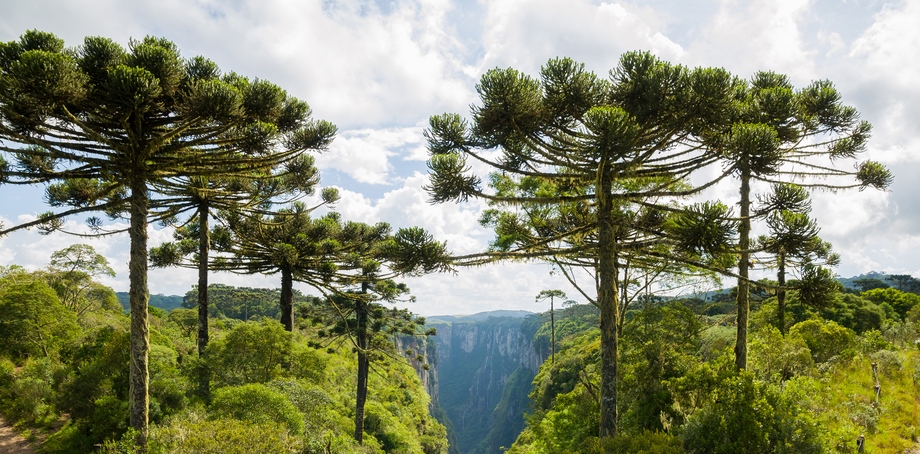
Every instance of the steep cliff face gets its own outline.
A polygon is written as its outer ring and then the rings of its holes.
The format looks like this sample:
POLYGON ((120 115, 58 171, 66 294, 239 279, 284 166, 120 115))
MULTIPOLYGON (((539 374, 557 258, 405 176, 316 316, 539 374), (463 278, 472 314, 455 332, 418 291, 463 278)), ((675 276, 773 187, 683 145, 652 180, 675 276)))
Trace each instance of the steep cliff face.
POLYGON ((528 395, 532 380, 547 355, 546 348, 534 345, 534 335, 542 321, 537 314, 524 317, 489 317, 469 320, 455 319, 447 322, 434 320, 428 324, 437 328, 438 335, 428 340, 434 348, 429 348, 428 359, 430 363, 427 380, 433 405, 439 405, 453 427, 460 453, 499 453, 501 447, 510 446, 524 426, 523 414, 529 406, 528 395))

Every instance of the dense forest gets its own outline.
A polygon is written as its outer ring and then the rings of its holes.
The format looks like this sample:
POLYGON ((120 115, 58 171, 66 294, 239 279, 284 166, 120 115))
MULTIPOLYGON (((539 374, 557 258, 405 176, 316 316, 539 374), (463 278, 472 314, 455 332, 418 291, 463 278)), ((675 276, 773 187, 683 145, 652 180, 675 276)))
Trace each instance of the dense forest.
POLYGON ((831 269, 841 261, 810 214, 812 190, 888 189, 892 173, 880 163, 861 159, 872 129, 826 79, 796 89, 785 75, 763 70, 746 81, 720 68, 690 68, 660 60, 649 52, 625 53, 606 80, 567 57, 549 60, 536 78, 511 68, 487 70, 476 87, 480 98, 467 117, 453 112, 432 116, 424 135, 430 156, 427 190, 431 204, 484 202, 479 224, 494 231, 494 239, 483 251, 457 256, 424 228, 349 221, 334 210, 339 190, 320 187, 313 154, 325 152, 337 133, 335 124, 313 118, 310 106, 271 82, 224 71, 206 57, 183 58, 174 42, 152 36, 127 45, 95 36, 70 49, 53 34, 33 30, 0 47, 0 182, 5 186, 42 184, 50 210, 17 225, 0 227, 0 235, 32 227, 45 234, 67 234, 65 219, 84 219, 91 237, 126 233, 130 240, 127 301, 96 280, 113 274, 105 258, 83 243, 55 252, 41 271, 6 265, 0 272, 0 410, 50 452, 456 452, 457 442, 473 452, 691 452, 695 453, 904 451, 917 441, 919 422, 918 283, 912 276, 866 277, 841 285, 831 269), (559 290, 534 288, 537 300, 551 299, 549 317, 493 321, 497 350, 519 351, 518 359, 502 364, 453 318, 441 330, 461 333, 457 350, 429 348, 437 330, 401 306, 414 299, 403 279, 508 260, 548 262, 588 304, 577 305, 559 290), (180 301, 148 294, 148 267, 184 267, 197 276, 199 284, 180 301), (430 369, 462 351, 502 370, 454 370, 435 379, 446 387, 432 403, 430 369), (210 272, 275 275, 278 289, 239 288, 208 283, 210 272), (733 288, 698 298, 675 298, 682 288, 733 279, 733 288), (465 376, 497 398, 493 409, 468 404, 465 376), (732 187, 738 204, 705 199, 708 188, 732 187), (151 224, 171 228, 173 241, 148 245, 151 224), (316 290, 310 297, 294 290, 295 281, 316 290), (530 408, 514 396, 529 390, 530 408))

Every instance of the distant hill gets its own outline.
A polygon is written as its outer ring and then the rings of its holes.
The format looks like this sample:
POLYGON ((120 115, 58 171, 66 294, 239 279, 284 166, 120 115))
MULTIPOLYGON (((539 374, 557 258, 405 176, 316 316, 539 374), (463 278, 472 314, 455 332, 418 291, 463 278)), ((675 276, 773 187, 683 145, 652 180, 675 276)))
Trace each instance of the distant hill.
MULTIPOLYGON (((149 306, 160 308, 170 312, 173 309, 181 307, 184 296, 172 295, 154 294, 156 295, 150 295, 149 306)), ((127 311, 129 310, 129 296, 128 292, 116 292, 116 295, 123 308, 127 311)))
POLYGON ((855 285, 855 281, 862 279, 877 279, 882 281, 887 284, 891 284, 885 279, 890 275, 883 272, 870 271, 870 272, 857 276, 846 278, 838 277, 838 281, 846 288, 851 289, 859 289, 859 286, 855 285))
POLYGON ((523 318, 533 314, 533 312, 522 310, 495 310, 466 315, 441 315, 426 317, 427 324, 436 323, 471 322, 485 321, 489 318, 498 318, 502 317, 513 318, 523 318))

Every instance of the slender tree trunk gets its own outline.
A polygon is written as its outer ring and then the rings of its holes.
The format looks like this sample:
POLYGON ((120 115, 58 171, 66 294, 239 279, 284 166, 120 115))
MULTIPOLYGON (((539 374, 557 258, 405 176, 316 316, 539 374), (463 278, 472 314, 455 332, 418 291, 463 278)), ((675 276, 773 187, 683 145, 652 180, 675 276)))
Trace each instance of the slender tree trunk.
POLYGON ((130 216, 129 298, 131 318, 131 350, 129 402, 130 426, 137 431, 136 444, 142 454, 147 451, 148 424, 149 418, 149 373, 148 369, 149 337, 147 267, 148 258, 146 226, 149 204, 144 171, 135 171, 135 180, 131 183, 130 216))
MULTIPOLYGON (((209 297, 208 293, 209 251, 210 242, 209 233, 209 208, 207 203, 202 203, 198 209, 199 231, 198 293, 197 301, 198 305, 198 324, 197 343, 199 358, 204 359, 209 339, 208 312, 209 297)), ((202 364, 199 373, 199 393, 206 402, 210 402, 210 393, 209 384, 210 372, 207 364, 202 364)))
POLYGON ((617 334, 618 318, 618 289, 616 284, 615 241, 611 196, 612 184, 606 170, 606 163, 603 159, 598 169, 597 200, 599 270, 598 305, 600 309, 601 353, 601 377, 599 438, 616 436, 617 430, 617 387, 618 365, 618 338, 617 334))
POLYGON ((293 284, 292 271, 290 267, 284 266, 281 271, 282 276, 281 297, 280 304, 281 312, 280 321, 288 332, 293 332, 293 284))
MULTIPOLYGON (((367 336, 367 323, 368 319, 367 308, 367 302, 363 297, 355 299, 355 313, 357 325, 356 336, 358 360, 356 400, 355 431, 354 437, 359 444, 363 444, 364 421, 365 415, 365 406, 368 390, 369 360, 367 356, 368 341, 367 336)), ((368 282, 362 283, 362 293, 366 295, 368 288, 368 282)))
POLYGON ((555 345, 556 347, 555 338, 554 313, 554 299, 551 295, 551 345, 552 357, 551 364, 554 365, 555 361, 554 362, 555 354, 555 345))
POLYGON ((784 336, 785 334, 785 300, 786 296, 785 283, 785 250, 780 250, 777 257, 778 265, 777 279, 778 283, 777 296, 777 315, 780 333, 784 336))
POLYGON ((751 227, 750 214, 750 185, 751 173, 749 167, 745 164, 741 169, 740 211, 739 244, 740 251, 737 299, 737 333, 735 350, 736 364, 737 369, 746 369, 747 353, 747 337, 749 306, 749 292, 750 234, 751 227))

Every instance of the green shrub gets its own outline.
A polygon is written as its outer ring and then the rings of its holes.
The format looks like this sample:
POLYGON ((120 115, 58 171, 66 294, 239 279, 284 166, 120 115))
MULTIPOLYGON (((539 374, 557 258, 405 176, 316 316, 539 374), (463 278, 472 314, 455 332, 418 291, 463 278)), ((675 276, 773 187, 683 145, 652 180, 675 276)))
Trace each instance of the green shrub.
POLYGON ((8 359, 4 358, 0 358, 0 408, 4 407, 6 401, 9 397, 8 392, 15 378, 15 365, 8 359))
POLYGON ((29 424, 46 425, 56 421, 59 415, 54 405, 55 394, 53 389, 55 372, 61 367, 56 363, 46 358, 27 360, 22 370, 13 377, 15 377, 9 387, 7 409, 9 416, 18 421, 29 424))
POLYGON ((877 364, 879 370, 879 374, 884 375, 893 375, 899 372, 903 366, 903 362, 897 352, 889 350, 880 350, 869 355, 870 359, 877 364))
POLYGON ((599 444, 601 448, 596 452, 608 454, 679 454, 687 452, 682 447, 680 438, 660 432, 645 431, 636 435, 621 434, 610 439, 606 439, 599 444))
POLYGON ((791 332, 784 337, 774 325, 767 325, 753 333, 750 345, 750 370, 764 380, 779 382, 788 380, 795 376, 809 374, 814 368, 814 361, 807 343, 798 332, 791 332))
POLYGON ((0 280, 0 354, 19 362, 28 357, 56 357, 59 349, 73 342, 79 332, 75 314, 61 303, 52 288, 37 278, 26 276, 21 279, 5 278, 0 280))
POLYGON ((820 319, 812 319, 795 324, 789 331, 789 336, 800 336, 808 347, 815 363, 824 363, 834 357, 839 355, 856 346, 856 334, 833 321, 820 319))
POLYGON ((287 332, 281 324, 274 320, 265 319, 257 323, 240 323, 233 327, 224 338, 212 341, 208 347, 207 358, 211 372, 214 386, 236 386, 248 383, 265 383, 281 375, 281 365, 283 361, 290 360, 292 345, 291 333, 287 332))
POLYGON ((682 431, 684 447, 689 453, 723 454, 784 452, 804 454, 822 452, 823 448, 818 441, 818 426, 797 404, 793 399, 788 399, 771 386, 755 380, 751 373, 743 372, 724 381, 715 391, 712 401, 691 416, 682 431))
POLYGON ((232 418, 259 424, 283 424, 291 433, 300 434, 305 428, 304 417, 291 402, 281 393, 264 385, 254 383, 240 386, 220 388, 215 391, 213 400, 209 410, 213 419, 219 419, 232 418))
MULTIPOLYGON (((149 454, 212 454, 287 453, 302 453, 302 443, 283 426, 270 423, 254 423, 231 418, 225 419, 206 419, 194 412, 172 420, 169 424, 162 426, 152 425, 150 429, 149 454)), ((108 440, 98 452, 106 454, 133 454, 137 451, 133 444, 134 435, 129 431, 119 440, 108 440)))

